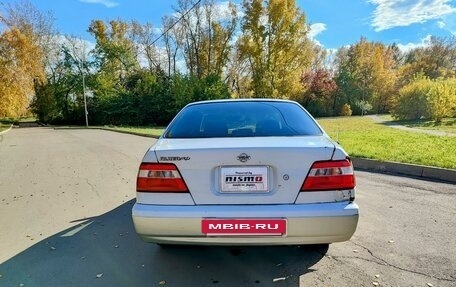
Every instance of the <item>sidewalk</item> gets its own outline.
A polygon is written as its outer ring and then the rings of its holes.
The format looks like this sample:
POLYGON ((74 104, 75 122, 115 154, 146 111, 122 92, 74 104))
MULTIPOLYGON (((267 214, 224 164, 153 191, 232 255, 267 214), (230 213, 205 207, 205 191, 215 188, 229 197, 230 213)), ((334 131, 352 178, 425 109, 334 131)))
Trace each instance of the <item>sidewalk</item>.
POLYGON ((383 124, 392 128, 394 128, 402 130, 415 132, 432 135, 437 136, 445 136, 456 137, 456 133, 450 133, 443 131, 438 130, 426 129, 413 128, 398 124, 389 122, 390 121, 385 120, 378 115, 369 115, 367 116, 374 120, 374 122, 378 123, 383 124))

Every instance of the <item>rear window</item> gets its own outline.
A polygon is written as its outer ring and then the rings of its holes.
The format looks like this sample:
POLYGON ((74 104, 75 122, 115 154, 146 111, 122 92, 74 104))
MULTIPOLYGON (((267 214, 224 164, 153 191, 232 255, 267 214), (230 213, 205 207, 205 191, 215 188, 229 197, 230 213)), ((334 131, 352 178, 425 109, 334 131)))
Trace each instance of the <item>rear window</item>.
POLYGON ((301 106, 292 102, 256 101, 241 101, 237 102, 222 102, 204 103, 188 106, 181 111, 172 122, 164 134, 164 138, 201 138, 224 137, 256 137, 279 136, 289 136, 320 135, 323 133, 311 117, 307 114, 301 106))

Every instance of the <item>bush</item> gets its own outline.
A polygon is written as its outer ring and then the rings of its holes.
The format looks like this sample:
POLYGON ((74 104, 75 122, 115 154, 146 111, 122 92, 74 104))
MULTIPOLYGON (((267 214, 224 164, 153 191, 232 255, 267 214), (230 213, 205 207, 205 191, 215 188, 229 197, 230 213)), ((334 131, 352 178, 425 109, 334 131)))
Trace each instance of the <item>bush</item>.
POLYGON ((340 114, 342 116, 351 116, 352 114, 351 106, 347 103, 343 105, 341 109, 340 114))
POLYGON ((453 79, 443 80, 437 80, 433 82, 431 87, 428 93, 428 99, 430 118, 436 122, 440 122, 443 118, 448 117, 452 117, 456 116, 456 80, 454 77, 453 79))
POLYGON ((438 122, 443 118, 456 116, 456 78, 446 79, 440 79, 432 80, 420 77, 416 79, 400 89, 398 95, 394 98, 393 105, 391 112, 395 118, 402 120, 431 119, 438 122))

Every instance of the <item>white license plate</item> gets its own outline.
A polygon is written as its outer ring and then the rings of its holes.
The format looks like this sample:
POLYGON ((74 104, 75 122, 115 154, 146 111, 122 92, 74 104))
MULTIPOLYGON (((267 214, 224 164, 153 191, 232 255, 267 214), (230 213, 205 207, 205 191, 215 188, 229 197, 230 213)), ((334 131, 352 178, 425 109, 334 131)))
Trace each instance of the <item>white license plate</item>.
POLYGON ((249 192, 268 192, 268 176, 269 168, 266 166, 237 166, 233 167, 221 167, 221 192, 233 193, 240 192, 238 193, 249 192))

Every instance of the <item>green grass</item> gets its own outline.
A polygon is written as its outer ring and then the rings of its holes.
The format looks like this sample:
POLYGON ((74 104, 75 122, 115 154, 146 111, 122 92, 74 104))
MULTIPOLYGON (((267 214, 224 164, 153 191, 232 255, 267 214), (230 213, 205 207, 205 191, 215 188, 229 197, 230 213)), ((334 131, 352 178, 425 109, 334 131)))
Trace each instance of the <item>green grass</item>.
POLYGON ((456 137, 442 136, 436 136, 408 131, 403 131, 375 123, 371 118, 365 117, 341 117, 339 118, 318 119, 318 121, 328 134, 342 145, 351 156, 382 160, 416 164, 456 169, 456 137))
POLYGON ((0 123, 0 132, 1 132, 9 128, 10 126, 10 124, 6 124, 0 123))

